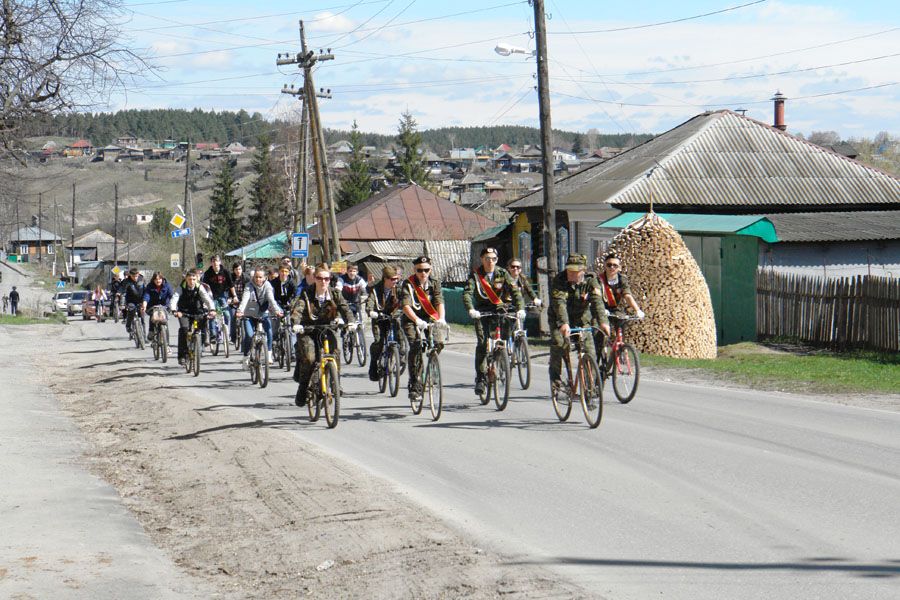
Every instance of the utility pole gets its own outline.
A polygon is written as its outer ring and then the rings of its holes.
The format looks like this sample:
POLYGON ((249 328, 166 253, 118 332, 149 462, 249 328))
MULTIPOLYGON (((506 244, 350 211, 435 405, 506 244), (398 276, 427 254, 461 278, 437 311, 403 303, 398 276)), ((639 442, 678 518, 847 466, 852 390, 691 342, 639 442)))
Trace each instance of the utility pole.
POLYGON ((547 257, 547 268, 550 282, 556 274, 558 259, 557 252, 555 203, 554 192, 554 163, 552 154, 549 82, 546 28, 545 21, 544 0, 531 0, 534 9, 535 33, 537 48, 536 58, 539 99, 539 114, 542 154, 544 253, 547 257))
POLYGON ((72 198, 71 221, 71 246, 70 248, 71 272, 75 273, 75 257, 74 253, 75 233, 75 227, 76 183, 72 182, 72 198))
POLYGON ((42 226, 42 192, 39 192, 39 199, 38 222, 38 235, 39 239, 38 252, 39 264, 43 265, 42 264, 43 253, 42 226))
POLYGON ((318 107, 317 98, 331 98, 330 90, 321 89, 316 93, 312 75, 312 68, 318 61, 333 60, 334 56, 330 51, 315 53, 307 49, 303 20, 299 23, 301 42, 301 53, 293 56, 278 54, 277 65, 297 64, 304 71, 304 84, 302 89, 289 88, 285 85, 281 92, 301 97, 304 102, 304 109, 309 115, 309 136, 303 136, 303 141, 309 140, 314 166, 319 204, 318 218, 319 232, 322 239, 323 250, 327 260, 332 262, 341 258, 340 245, 331 184, 328 174, 324 140, 318 107))
POLYGON ((308 106, 306 100, 301 99, 302 104, 300 129, 299 134, 299 147, 297 164, 295 201, 293 231, 306 233, 308 221, 307 217, 308 201, 307 169, 308 163, 308 106), (297 222, 298 204, 300 218, 297 222))
POLYGON ((117 182, 114 186, 114 248, 113 257, 114 269, 118 264, 117 258, 118 256, 118 185, 117 182))
MULTIPOLYGON (((188 139, 186 156, 185 163, 186 163, 184 181, 184 202, 186 210, 186 216, 190 215, 189 196, 189 183, 190 161, 190 153, 191 143, 188 139)), ((187 265, 186 252, 186 238, 182 236, 182 248, 181 257, 182 265, 187 265)), ((188 226, 193 227, 193 223, 189 221, 188 226)))
MULTIPOLYGON (((62 243, 61 235, 61 228, 59 208, 55 193, 54 195, 55 230, 55 237, 60 239, 62 243)), ((56 275, 57 258, 60 252, 62 244, 63 243, 57 244, 54 238, 53 244, 54 246, 53 269, 53 274, 56 275)))

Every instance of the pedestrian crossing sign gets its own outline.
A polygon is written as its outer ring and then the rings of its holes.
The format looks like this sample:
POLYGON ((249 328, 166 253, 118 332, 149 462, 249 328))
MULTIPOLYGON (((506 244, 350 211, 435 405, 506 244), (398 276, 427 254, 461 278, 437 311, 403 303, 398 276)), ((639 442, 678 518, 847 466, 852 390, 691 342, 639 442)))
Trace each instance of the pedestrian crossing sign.
POLYGON ((59 289, 64 289, 65 287, 65 282, 63 281, 58 281, 56 285, 56 288, 59 289))

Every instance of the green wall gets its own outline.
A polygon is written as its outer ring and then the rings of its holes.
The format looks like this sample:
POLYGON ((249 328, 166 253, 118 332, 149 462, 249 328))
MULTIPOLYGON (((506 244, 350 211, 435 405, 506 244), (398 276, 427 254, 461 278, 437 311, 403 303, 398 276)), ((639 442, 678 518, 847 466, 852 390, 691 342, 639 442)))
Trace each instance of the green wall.
POLYGON ((682 235, 685 243, 698 263, 709 287, 716 324, 718 346, 756 339, 756 273, 758 261, 758 238, 751 236, 727 235, 723 236, 707 235, 682 235))

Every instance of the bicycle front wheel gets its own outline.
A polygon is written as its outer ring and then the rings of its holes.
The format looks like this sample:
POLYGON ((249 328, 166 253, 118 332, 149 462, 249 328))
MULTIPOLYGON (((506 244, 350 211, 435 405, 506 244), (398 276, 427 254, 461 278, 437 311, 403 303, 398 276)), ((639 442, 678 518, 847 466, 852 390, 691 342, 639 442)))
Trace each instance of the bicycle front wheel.
POLYGON ((143 334, 143 328, 139 320, 135 316, 132 326, 133 331, 135 344, 138 349, 143 350, 145 349, 145 346, 143 334))
POLYGON ((321 407, 321 397, 319 374, 319 370, 317 366, 308 385, 306 398, 308 411, 310 422, 315 422, 319 419, 321 407))
POLYGON ((357 328, 355 334, 356 338, 355 343, 355 347, 357 362, 360 367, 365 366, 367 359, 367 349, 364 330, 361 324, 357 328))
POLYGON ((355 336, 345 334, 342 338, 342 352, 344 363, 349 365, 352 362, 354 354, 354 346, 355 336))
POLYGON ((398 346, 392 346, 389 354, 384 376, 387 381, 387 386, 391 397, 395 397, 399 394, 400 371, 400 356, 398 346))
POLYGON ((514 357, 519 381, 522 389, 526 390, 530 387, 531 373, 530 353, 527 338, 521 336, 516 339, 514 346, 514 357))
POLYGON ((160 346, 159 339, 160 333, 159 328, 157 328, 156 335, 151 344, 153 352, 154 360, 160 360, 160 346))
POLYGON ((494 367, 494 374, 492 388, 494 401, 498 411, 502 411, 506 408, 509 397, 511 373, 508 354, 505 347, 495 350, 494 367))
POLYGON ((614 358, 612 374, 613 389, 617 399, 624 404, 629 403, 635 396, 639 381, 640 368, 638 354, 634 347, 630 344, 624 344, 614 358))
POLYGON ((424 395, 428 397, 429 405, 433 421, 437 421, 440 417, 442 408, 442 385, 440 367, 439 361, 437 353, 433 353, 429 359, 425 374, 424 385, 424 395))
POLYGON ((199 376, 201 359, 202 343, 201 335, 200 335, 199 330, 195 335, 193 341, 193 373, 195 377, 199 376))
POLYGON ((579 364, 578 382, 580 390, 580 398, 586 421, 591 429, 596 428, 601 423, 603 406, 602 397, 602 383, 599 370, 596 362, 592 356, 585 354, 579 364))
POLYGON ((229 328, 225 327, 224 318, 220 323, 220 335, 222 339, 222 345, 224 352, 225 358, 229 358, 230 354, 228 329, 229 328))
POLYGON ((284 362, 284 368, 286 372, 291 372, 293 367, 292 347, 290 334, 286 332, 285 333, 282 340, 282 354, 284 362))
POLYGON ((158 339, 157 342, 160 348, 161 359, 162 363, 166 363, 168 359, 169 347, 169 334, 167 325, 161 325, 158 329, 157 335, 158 339))
POLYGON ((324 394, 324 406, 326 422, 328 428, 334 428, 338 424, 340 409, 340 386, 337 365, 333 362, 329 362, 325 365, 324 380, 325 387, 324 394))
POLYGON ((568 385, 564 384, 561 386, 551 386, 551 398, 555 413, 561 422, 566 422, 570 415, 572 406, 572 400, 568 385))

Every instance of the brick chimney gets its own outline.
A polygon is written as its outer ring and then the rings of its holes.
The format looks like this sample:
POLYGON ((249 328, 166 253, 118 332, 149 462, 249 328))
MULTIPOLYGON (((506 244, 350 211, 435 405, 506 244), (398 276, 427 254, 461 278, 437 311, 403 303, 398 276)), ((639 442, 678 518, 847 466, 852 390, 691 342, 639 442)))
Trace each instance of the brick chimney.
POLYGON ((772 100, 774 101, 774 127, 779 129, 785 132, 786 128, 784 113, 784 105, 787 97, 777 90, 772 100))

